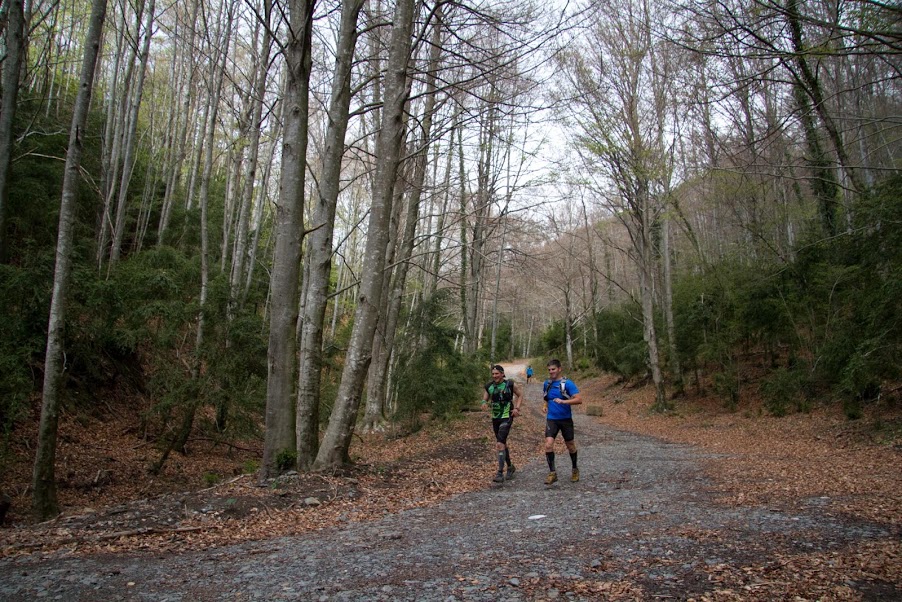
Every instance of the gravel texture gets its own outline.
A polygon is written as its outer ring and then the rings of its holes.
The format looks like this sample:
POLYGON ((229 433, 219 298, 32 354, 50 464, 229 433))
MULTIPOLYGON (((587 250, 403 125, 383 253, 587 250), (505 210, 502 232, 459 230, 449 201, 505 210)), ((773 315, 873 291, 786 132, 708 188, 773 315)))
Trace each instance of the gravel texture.
MULTIPOLYGON (((239 600, 378 600, 432 602, 460 600, 741 599, 773 599, 775 589, 764 581, 748 580, 738 598, 718 597, 720 585, 713 576, 723 567, 760 566, 778 557, 810 551, 829 552, 892 536, 887 527, 825 514, 822 501, 813 498, 807 506, 791 511, 765 507, 728 507, 715 503, 699 464, 704 456, 696 449, 610 429, 582 414, 576 416, 581 482, 570 483, 569 457, 558 454, 559 483, 548 488, 542 483, 548 471, 541 456, 520 465, 515 479, 499 486, 455 497, 435 506, 386 515, 380 520, 342 525, 297 537, 285 537, 181 554, 80 557, 34 555, 0 560, 0 600, 145 600, 152 601, 239 600)), ((902 593, 891 583, 847 582, 838 584, 835 599, 902 599, 902 593)), ((483 469, 488 482, 492 468, 487 464, 483 469)))

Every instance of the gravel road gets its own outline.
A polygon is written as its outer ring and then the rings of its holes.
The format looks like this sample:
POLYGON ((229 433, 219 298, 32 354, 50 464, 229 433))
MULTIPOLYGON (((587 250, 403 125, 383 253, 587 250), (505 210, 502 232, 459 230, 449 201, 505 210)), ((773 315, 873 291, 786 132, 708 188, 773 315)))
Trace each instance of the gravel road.
MULTIPOLYGON (((434 602, 460 600, 716 599, 719 584, 710 577, 720 567, 759 566, 780 554, 842 548, 888 536, 885 527, 827 516, 813 499, 807 508, 793 512, 772 508, 733 508, 715 504, 700 466, 701 454, 692 448, 609 429, 583 414, 576 417, 582 481, 570 483, 568 457, 557 458, 562 481, 549 489, 542 484, 547 470, 542 456, 520 465, 516 478, 504 486, 458 496, 435 506, 389 515, 375 522, 353 523, 298 537, 280 538, 176 555, 100 556, 77 558, 31 556, 0 561, 0 600, 139 600, 168 601, 243 600, 370 600, 434 602)), ((898 599, 900 593, 890 584, 846 582, 849 599, 898 599)), ((775 591, 772 585, 748 583, 741 599, 770 599, 775 591)), ((541 397, 540 384, 532 384, 528 390, 531 400, 541 397)))

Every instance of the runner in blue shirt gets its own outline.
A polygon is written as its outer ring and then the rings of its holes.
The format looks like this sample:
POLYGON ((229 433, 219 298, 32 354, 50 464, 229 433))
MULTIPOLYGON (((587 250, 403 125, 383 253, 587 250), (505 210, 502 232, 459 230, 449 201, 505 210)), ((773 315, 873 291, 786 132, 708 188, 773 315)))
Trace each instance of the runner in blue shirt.
POLYGON ((558 359, 552 359, 547 364, 549 375, 543 386, 545 404, 543 409, 546 414, 545 441, 545 453, 550 472, 545 480, 545 485, 550 485, 558 481, 555 465, 554 443, 558 433, 561 433, 566 447, 569 453, 572 465, 571 482, 578 482, 580 477, 577 465, 577 452, 574 435, 574 427, 571 406, 583 403, 579 391, 572 381, 563 377, 561 363, 558 359))

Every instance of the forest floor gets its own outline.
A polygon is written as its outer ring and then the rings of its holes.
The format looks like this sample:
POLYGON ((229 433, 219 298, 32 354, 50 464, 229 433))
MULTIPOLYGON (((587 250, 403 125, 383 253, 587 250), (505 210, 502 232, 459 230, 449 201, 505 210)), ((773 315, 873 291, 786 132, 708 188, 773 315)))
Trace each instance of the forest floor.
MULTIPOLYGON (((870 405, 864 418, 849 422, 835 406, 775 419, 747 401, 736 412, 727 412, 718 398, 693 395, 675 401, 677 410, 667 415, 650 414, 651 388, 623 386, 608 376, 580 381, 586 404, 579 409, 577 437, 583 471, 597 474, 597 485, 583 489, 571 502, 581 508, 615 507, 616 495, 630 490, 621 510, 587 524, 570 538, 577 544, 586 533, 596 536, 590 558, 583 558, 594 580, 556 568, 509 578, 516 588, 504 595, 512 599, 650 599, 660 597, 703 600, 786 599, 854 600, 902 599, 902 403, 896 398, 870 405), (601 520, 610 520, 603 532, 621 534, 609 544, 621 546, 627 536, 639 551, 650 541, 661 541, 644 522, 664 512, 675 520, 685 511, 684 523, 666 525, 667 550, 630 559, 628 571, 599 552, 601 520), (652 578, 653 566, 688 541, 708 548, 697 566, 689 561, 677 573, 652 578), (644 473, 641 458, 666 459, 690 476, 644 473), (806 535, 795 534, 785 549, 772 547, 779 538, 801 524, 806 535), (692 587, 672 588, 666 584, 680 576, 696 580, 692 587), (792 521, 772 533, 769 521, 778 515, 792 521), (711 517, 711 524, 695 524, 698 513, 711 517), (732 537, 743 551, 725 552, 732 537), (662 510, 662 499, 685 500, 662 510), (691 450, 691 471, 679 450, 691 450), (742 521, 756 526, 745 534, 742 521)), ((289 474, 262 484, 246 471, 260 458, 260 448, 192 440, 189 455, 173 457, 163 474, 151 480, 144 472, 156 449, 136 435, 132 416, 94 418, 68 415, 61 425, 57 467, 64 510, 59 518, 37 525, 27 520, 30 451, 24 447, 2 486, 14 503, 0 534, 0 577, 17 574, 24 583, 44 567, 116 557, 165 559, 243 546, 262 546, 285 537, 362 537, 354 529, 376 528, 374 537, 385 545, 404 537, 393 520, 434 521, 429 509, 469 511, 492 493, 492 444, 487 416, 471 411, 452 422, 431 422, 415 434, 386 433, 355 438, 351 453, 357 464, 342 474, 289 474)), ((541 482, 545 472, 541 448, 540 386, 533 384, 527 389, 531 410, 515 428, 512 449, 527 467, 504 493, 512 504, 545 504, 541 482)), ((359 594, 345 599, 402 599, 406 580, 392 590, 341 587, 359 594)), ((478 579, 461 593, 436 599, 492 599, 495 586, 480 588, 478 579)), ((19 599, 14 593, 34 590, 0 589, 0 599, 19 599)), ((123 569, 106 567, 99 573, 118 575, 123 569)), ((463 572, 456 578, 465 585, 473 580, 463 572)), ((432 533, 427 539, 440 541, 451 536, 432 533)), ((522 364, 508 368, 522 379, 522 364)), ((432 548, 427 552, 438 557, 448 552, 432 548)), ((537 548, 521 553, 543 557, 537 548)), ((557 462, 567 465, 566 454, 559 453, 557 462)), ((228 590, 239 599, 247 590, 228 590)))

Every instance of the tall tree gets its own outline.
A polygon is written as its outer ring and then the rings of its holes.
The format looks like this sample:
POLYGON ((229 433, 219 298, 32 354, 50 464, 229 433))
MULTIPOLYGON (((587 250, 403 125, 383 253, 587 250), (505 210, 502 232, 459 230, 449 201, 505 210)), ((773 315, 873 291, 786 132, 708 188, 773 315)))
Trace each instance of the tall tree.
POLYGON ((296 328, 298 315, 299 271, 303 233, 303 201, 305 185, 309 106, 309 91, 312 62, 312 29, 315 0, 292 0, 289 5, 288 39, 284 47, 287 74, 285 88, 284 127, 281 182, 275 220, 275 243, 271 284, 270 325, 264 449, 260 478, 268 478, 278 473, 280 456, 294 457, 296 452, 295 417, 296 352, 297 348, 296 328))
POLYGON ((33 493, 32 508, 36 518, 47 519, 59 513, 55 476, 55 463, 60 397, 64 365, 63 360, 64 348, 63 333, 66 322, 66 307, 71 271, 71 259, 73 250, 76 201, 87 118, 94 86, 94 78, 107 6, 106 0, 93 0, 88 33, 85 41, 80 83, 75 103, 69 139, 62 189, 53 289, 49 314, 41 413, 32 484, 33 493))
MULTIPOLYGON (((262 20, 263 37, 260 46, 260 55, 257 59, 257 68, 254 73, 251 115, 249 126, 248 156, 244 176, 244 182, 239 202, 234 249, 230 275, 230 300, 233 305, 239 304, 243 296, 243 281, 245 273, 245 262, 248 255, 248 235, 250 226, 251 210, 255 186, 258 182, 256 178, 263 123, 263 110, 270 63, 270 57, 272 45, 271 26, 272 4, 270 0, 263 0, 263 13, 258 17, 262 20)), ((223 245, 227 242, 224 235, 223 245)))
POLYGON ((415 11, 415 0, 397 0, 394 14, 388 62, 386 68, 381 128, 377 136, 376 155, 377 159, 373 200, 368 224, 365 257, 367 268, 361 282, 353 329, 338 392, 322 443, 313 466, 318 470, 332 469, 346 462, 362 393, 364 382, 371 359, 372 345, 378 319, 378 303, 381 297, 384 276, 386 249, 390 234, 389 223, 404 131, 404 110, 409 97, 408 68, 410 57, 415 11))
POLYGON ((311 218, 312 230, 308 238, 305 260, 307 281, 305 302, 302 312, 299 377, 297 405, 297 440, 298 464, 300 468, 309 468, 316 456, 319 443, 319 414, 322 362, 323 331, 331 275, 336 210, 341 186, 341 175, 352 95, 351 78, 355 50, 359 34, 357 23, 364 0, 343 2, 339 29, 324 151, 322 155, 322 166, 311 218))
POLYGON ((630 254, 638 273, 645 340, 648 352, 648 365, 656 390, 655 409, 664 410, 670 407, 665 395, 656 322, 656 282, 658 271, 657 234, 666 204, 666 184, 671 164, 661 131, 667 126, 655 100, 667 96, 666 91, 656 89, 669 83, 663 78, 656 77, 654 67, 665 48, 656 45, 651 36, 652 13, 647 0, 624 0, 616 11, 603 15, 598 13, 589 43, 580 47, 563 68, 570 75, 574 97, 572 116, 579 124, 579 145, 589 176, 626 228, 631 241, 630 254))
POLYGON ((441 7, 438 5, 433 23, 429 56, 424 70, 425 78, 423 93, 424 101, 419 131, 413 143, 413 160, 407 193, 407 209, 403 224, 403 230, 393 268, 390 272, 388 304, 384 324, 384 334, 381 338, 382 344, 371 365, 366 404, 362 426, 363 430, 374 430, 380 426, 386 404, 386 393, 390 361, 393 353, 407 278, 412 262, 421 203, 426 183, 427 165, 433 134, 433 122, 436 109, 436 83, 442 47, 441 42, 442 30, 441 7))
POLYGON ((147 20, 144 31, 143 45, 141 50, 137 76, 134 86, 129 95, 130 100, 125 130, 124 153, 122 160, 122 174, 118 189, 118 201, 117 201, 110 254, 110 265, 115 264, 119 259, 125 234, 129 187, 134 169, 134 157, 138 141, 138 119, 142 103, 148 64, 150 56, 150 45, 153 34, 155 14, 155 0, 150 0, 147 10, 147 20))
POLYGON ((2 86, 2 97, 0 97, 0 263, 6 262, 7 252, 6 216, 8 204, 9 176, 12 160, 12 153, 14 140, 13 125, 17 104, 20 77, 22 70, 25 53, 25 18, 22 0, 4 0, 3 5, 3 12, 6 16, 6 55, 3 60, 0 74, 2 86))

